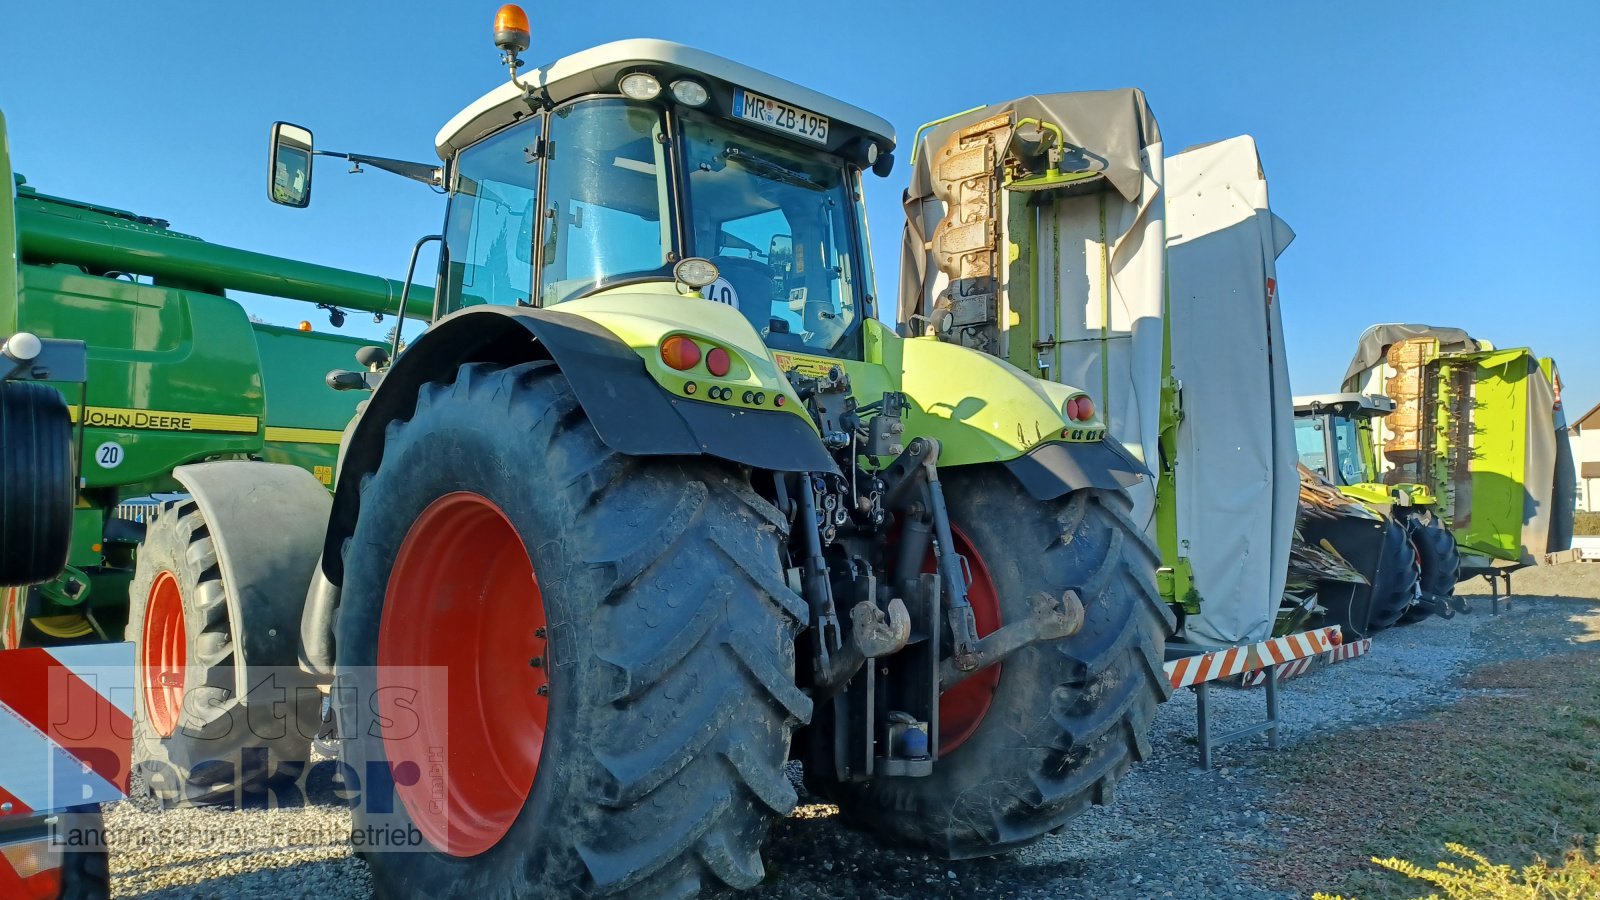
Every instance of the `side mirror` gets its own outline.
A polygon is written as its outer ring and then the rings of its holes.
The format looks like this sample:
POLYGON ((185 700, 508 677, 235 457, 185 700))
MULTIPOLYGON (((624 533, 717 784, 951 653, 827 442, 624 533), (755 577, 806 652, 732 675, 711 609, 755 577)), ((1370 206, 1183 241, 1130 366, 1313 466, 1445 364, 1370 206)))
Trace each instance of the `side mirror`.
POLYGON ((269 164, 269 198, 273 203, 298 208, 307 207, 311 201, 313 138, 310 130, 286 122, 277 122, 272 125, 269 164))
POLYGON ((791 235, 783 234, 775 234, 770 237, 768 253, 768 263, 775 270, 787 272, 793 260, 793 240, 791 235))

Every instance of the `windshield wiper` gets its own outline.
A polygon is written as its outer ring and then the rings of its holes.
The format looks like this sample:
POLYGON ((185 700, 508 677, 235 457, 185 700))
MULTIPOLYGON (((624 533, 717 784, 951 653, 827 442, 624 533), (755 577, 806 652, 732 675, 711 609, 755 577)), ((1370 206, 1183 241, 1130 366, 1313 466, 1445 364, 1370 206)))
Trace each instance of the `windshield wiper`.
POLYGON ((827 188, 812 180, 808 175, 788 168, 779 163, 761 157, 735 146, 728 146, 723 153, 724 158, 746 166, 773 180, 821 192, 827 188))

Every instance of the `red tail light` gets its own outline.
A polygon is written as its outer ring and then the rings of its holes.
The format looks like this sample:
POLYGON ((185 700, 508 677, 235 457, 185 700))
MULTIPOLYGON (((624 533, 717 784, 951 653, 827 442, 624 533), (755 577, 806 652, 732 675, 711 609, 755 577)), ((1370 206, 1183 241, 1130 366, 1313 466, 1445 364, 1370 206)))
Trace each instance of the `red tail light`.
POLYGON ((659 349, 662 360, 671 368, 681 371, 689 370, 698 364, 701 358, 701 350, 693 340, 683 335, 672 335, 661 342, 659 349))
POLYGON ((1077 397, 1077 410, 1076 421, 1087 421, 1093 418, 1095 414, 1095 407, 1093 401, 1087 396, 1077 397))
POLYGON ((707 353, 706 362, 707 369, 713 376, 720 377, 727 375, 731 367, 731 360, 727 351, 719 347, 714 347, 707 353))
POLYGON ((1070 422, 1079 420, 1079 409, 1080 397, 1074 397, 1068 400, 1066 407, 1066 415, 1070 422))

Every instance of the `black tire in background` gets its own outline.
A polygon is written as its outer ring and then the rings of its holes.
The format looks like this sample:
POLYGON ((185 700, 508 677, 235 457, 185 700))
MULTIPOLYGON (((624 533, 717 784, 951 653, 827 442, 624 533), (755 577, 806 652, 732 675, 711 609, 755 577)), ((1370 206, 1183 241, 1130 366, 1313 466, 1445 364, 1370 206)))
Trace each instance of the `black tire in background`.
POLYGON ((108 848, 105 843, 104 820, 99 807, 81 807, 60 815, 59 826, 64 834, 82 836, 81 845, 69 846, 62 851, 61 888, 57 900, 105 900, 110 897, 110 882, 108 848))
MULTIPOLYGON (((365 853, 379 896, 488 897, 608 896, 688 897, 721 884, 748 889, 765 876, 759 853, 771 819, 791 811, 797 797, 784 772, 792 729, 810 718, 811 701, 794 686, 795 637, 807 618, 807 606, 783 582, 779 550, 784 521, 738 471, 705 461, 621 456, 603 445, 560 371, 548 362, 505 367, 464 365, 453 382, 424 385, 412 418, 388 425, 381 466, 362 486, 359 520, 345 549, 335 693, 345 760, 360 771, 398 767, 367 703, 380 655, 407 587, 391 596, 390 572, 410 565, 412 526, 453 497, 491 506, 514 531, 535 583, 544 621, 528 651, 548 674, 545 730, 526 796, 498 834, 475 835, 476 853, 427 840, 422 850, 365 853)), ((418 818, 400 797, 386 816, 364 804, 355 809, 356 830, 417 827, 418 818)), ((439 598, 459 615, 500 607, 507 591, 439 598)), ((486 677, 481 663, 450 658, 449 677, 486 677)), ((528 662, 512 658, 503 680, 525 678, 528 662)), ((451 754, 451 780, 469 777, 451 754)), ((505 729, 504 720, 473 728, 505 729)))
POLYGON ((1411 540, 1406 526, 1392 517, 1386 516, 1383 524, 1382 547, 1377 571, 1372 583, 1369 633, 1393 626, 1409 611, 1413 609, 1419 593, 1419 573, 1417 552, 1411 540))
POLYGON ((1460 573, 1460 554, 1454 536, 1431 511, 1413 514, 1410 519, 1411 538, 1419 554, 1421 588, 1425 593, 1440 597, 1453 597, 1460 573))
MULTIPOLYGON (((272 658, 244 658, 244 643, 236 641, 222 569, 205 517, 194 499, 165 502, 149 525, 129 590, 130 607, 125 639, 136 644, 137 678, 135 697, 133 765, 147 791, 164 807, 187 805, 257 805, 296 796, 285 788, 303 777, 308 761, 310 742, 321 726, 321 698, 310 681, 299 674, 292 641, 283 641, 272 658), (152 679, 161 679, 150 650, 163 634, 181 650, 181 684, 162 681, 171 691, 146 690, 152 679)), ((298 636, 300 609, 252 610, 253 625, 298 636)), ((282 523, 263 523, 262 527, 282 527, 282 523)))
POLYGON ((1158 705, 1172 693, 1163 669, 1164 645, 1175 624, 1155 585, 1158 551, 1129 517, 1130 501, 1124 493, 1082 490, 1048 503, 1030 497, 1009 473, 997 467, 956 468, 942 474, 953 524, 982 559, 998 591, 1002 623, 1026 616, 1032 595, 1078 590, 1086 610, 1082 630, 1062 640, 1032 644, 1003 661, 992 703, 970 737, 936 762, 929 777, 879 777, 865 783, 829 784, 808 776, 854 823, 897 842, 919 846, 949 859, 987 856, 1025 844, 1058 828, 1094 804, 1111 804, 1117 784, 1134 762, 1149 758, 1148 730, 1158 705))
MULTIPOLYGON (((1418 556, 1421 591, 1426 595, 1447 600, 1454 597, 1460 573, 1460 553, 1454 536, 1431 510, 1412 512, 1407 521, 1407 529, 1418 556)), ((1407 612, 1400 621, 1404 623, 1412 623, 1429 617, 1432 613, 1428 607, 1420 606, 1407 612)))
POLYGON ((0 382, 0 586, 31 585, 57 577, 66 563, 70 545, 72 511, 76 495, 73 467, 73 433, 66 404, 60 393, 46 385, 29 382, 0 382))

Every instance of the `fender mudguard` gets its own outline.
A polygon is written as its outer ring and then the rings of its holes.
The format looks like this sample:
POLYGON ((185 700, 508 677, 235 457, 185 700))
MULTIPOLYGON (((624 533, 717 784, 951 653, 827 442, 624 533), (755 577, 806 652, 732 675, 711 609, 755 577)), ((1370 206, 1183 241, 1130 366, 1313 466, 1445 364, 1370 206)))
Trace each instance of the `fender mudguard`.
MULTIPOLYGON (((281 659, 296 656, 300 634, 296 628, 281 626, 300 620, 321 545, 317 529, 328 516, 329 496, 325 487, 307 471, 296 466, 253 461, 233 460, 178 466, 173 477, 193 496, 207 523, 223 577, 234 643, 244 648, 243 659, 281 659)), ((249 674, 242 665, 236 671, 237 697, 250 697, 249 674)))
POLYGON ((1053 500, 1072 491, 1082 489, 1125 490, 1152 476, 1146 467, 1136 459, 1116 440, 1107 437, 1098 442, 1076 443, 1055 442, 1041 445, 1018 457, 1003 463, 1031 495, 1042 501, 1053 500))
POLYGON ((359 509, 359 484, 365 476, 375 471, 381 458, 386 423, 413 415, 418 392, 426 382, 453 378, 461 365, 478 361, 513 365, 535 360, 552 360, 562 369, 601 440, 618 453, 637 456, 709 456, 776 472, 837 471, 818 435, 800 417, 787 413, 732 408, 674 397, 654 381, 637 352, 604 327, 578 315, 539 308, 477 306, 444 316, 398 357, 367 404, 350 437, 339 475, 323 551, 323 571, 333 584, 343 584, 342 544, 353 532, 359 509))

